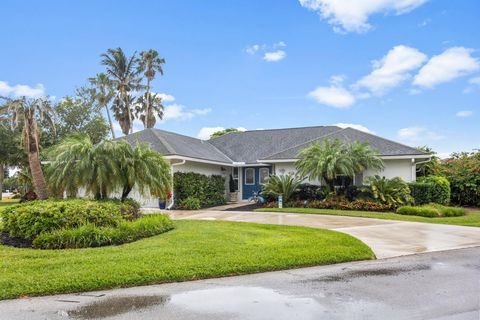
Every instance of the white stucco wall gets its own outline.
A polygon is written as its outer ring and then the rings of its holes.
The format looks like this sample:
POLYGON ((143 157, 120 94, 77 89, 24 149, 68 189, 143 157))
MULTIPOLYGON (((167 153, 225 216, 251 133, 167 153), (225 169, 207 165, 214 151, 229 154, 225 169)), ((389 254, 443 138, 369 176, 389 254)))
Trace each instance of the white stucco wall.
MULTIPOLYGON (((363 173, 363 178, 370 176, 377 175, 384 176, 389 179, 396 177, 400 177, 407 182, 411 182, 416 180, 415 166, 410 159, 401 159, 397 160, 384 160, 385 169, 381 171, 367 170, 363 173)), ((275 164, 275 174, 279 175, 292 173, 293 175, 296 171, 295 165, 292 161, 288 163, 279 163, 275 164)), ((308 181, 309 183, 314 184, 320 184, 319 181, 308 181)))

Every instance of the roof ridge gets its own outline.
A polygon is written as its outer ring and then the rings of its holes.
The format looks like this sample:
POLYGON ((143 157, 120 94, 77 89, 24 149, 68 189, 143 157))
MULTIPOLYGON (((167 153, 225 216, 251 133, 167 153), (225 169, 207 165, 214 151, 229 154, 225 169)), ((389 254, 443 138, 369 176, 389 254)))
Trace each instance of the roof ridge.
POLYGON ((233 163, 235 162, 227 155, 214 145, 206 140, 204 140, 198 139, 203 143, 207 143, 211 146, 221 154, 224 156, 233 163))
MULTIPOLYGON (((293 146, 283 150, 264 157, 264 159, 267 159, 271 157, 284 152, 290 150, 308 143, 310 143, 321 138, 323 138, 328 137, 328 136, 345 130, 347 128, 341 128, 337 126, 333 126, 331 127, 336 127, 340 129, 335 131, 324 135, 319 136, 315 138, 299 144, 293 146)), ((261 160, 263 159, 259 159, 257 160, 261 160)))
MULTIPOLYGON (((233 132, 229 132, 228 135, 240 134, 252 132, 257 132, 276 131, 286 130, 299 129, 318 128, 333 127, 337 127, 338 129, 338 126, 332 125, 318 125, 316 126, 310 126, 298 127, 280 128, 260 129, 249 130, 233 132)), ((227 136, 227 134, 221 136, 220 137, 214 138, 215 140, 221 138, 225 136, 227 136)), ((207 140, 209 141, 213 139, 207 140)))
MULTIPOLYGON (((152 130, 154 134, 166 148, 170 153, 174 154, 178 154, 178 153, 160 134, 156 131, 160 129, 154 129, 156 130, 152 130)), ((167 132, 169 131, 164 131, 167 132)), ((161 129, 160 131, 162 131, 161 129)))

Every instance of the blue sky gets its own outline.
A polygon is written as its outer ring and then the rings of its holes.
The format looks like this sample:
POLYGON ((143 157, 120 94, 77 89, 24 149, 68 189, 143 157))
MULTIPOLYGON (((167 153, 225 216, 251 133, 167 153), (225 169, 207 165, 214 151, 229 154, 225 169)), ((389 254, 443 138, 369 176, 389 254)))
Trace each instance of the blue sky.
POLYGON ((153 91, 170 95, 165 101, 168 116, 156 127, 194 136, 211 131, 214 127, 238 127, 250 129, 324 125, 341 123, 362 126, 378 135, 413 145, 430 145, 441 154, 480 148, 480 61, 480 2, 476 0, 388 0, 336 1, 332 0, 230 1, 13 1, 2 1, 2 41, 0 53, 0 94, 13 96, 25 93, 32 95, 45 94, 59 98, 72 93, 74 88, 85 84, 87 78, 103 71, 99 56, 109 48, 121 47, 128 53, 154 48, 166 59, 165 75, 154 80, 153 91))

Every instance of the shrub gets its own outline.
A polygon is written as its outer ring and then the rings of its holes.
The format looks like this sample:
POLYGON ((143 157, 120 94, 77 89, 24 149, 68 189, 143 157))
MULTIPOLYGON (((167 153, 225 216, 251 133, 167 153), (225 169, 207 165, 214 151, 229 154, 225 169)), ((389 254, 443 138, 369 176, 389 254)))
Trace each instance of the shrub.
POLYGON ((329 193, 329 189, 328 186, 324 186, 314 185, 306 183, 300 185, 297 191, 293 193, 292 198, 296 200, 322 200, 326 198, 329 193))
POLYGON ((320 209, 348 210, 371 211, 383 212, 392 210, 389 206, 376 201, 364 199, 358 199, 353 201, 349 201, 344 197, 333 196, 323 200, 317 200, 309 201, 299 200, 293 201, 288 204, 289 207, 300 207, 320 209))
POLYGON ((418 181, 410 184, 411 192, 415 202, 415 204, 420 205, 430 203, 436 203, 446 205, 450 202, 450 185, 449 181, 445 178, 440 176, 428 176, 419 178, 418 181))
POLYGON ((427 204, 422 206, 405 206, 398 208, 397 213, 404 215, 412 215, 428 217, 449 217, 462 216, 466 214, 466 210, 464 208, 454 207, 448 207, 438 204, 427 204))
POLYGON ((166 232, 174 228, 171 220, 166 215, 154 215, 150 216, 145 216, 134 221, 124 221, 115 227, 99 227, 92 224, 87 224, 75 229, 62 229, 39 235, 33 242, 34 248, 47 249, 55 249, 78 248, 95 247, 111 245, 117 245, 134 241, 166 232))
POLYGON ((297 190, 298 190, 302 180, 295 176, 290 174, 284 175, 273 175, 269 177, 268 182, 264 186, 263 190, 262 195, 271 195, 277 198, 281 194, 284 202, 287 202, 297 190))
POLYGON ((197 210, 201 209, 201 204, 199 199, 192 197, 187 197, 187 198, 182 200, 178 206, 179 209, 190 210, 197 210))
POLYGON ((225 195, 225 178, 219 175, 208 176, 196 173, 190 172, 185 173, 181 172, 176 172, 174 175, 174 190, 176 204, 180 204, 186 198, 191 197, 199 199, 201 207, 208 207, 226 204, 225 195))
POLYGON ((398 207, 398 206, 411 203, 413 200, 408 184, 399 177, 397 177, 390 179, 376 175, 375 176, 371 176, 366 179, 366 183, 369 185, 363 187, 362 191, 370 195, 374 199, 392 208, 398 207))
POLYGON ((4 232, 8 232, 11 237, 18 237, 23 239, 32 240, 42 233, 49 232, 60 229, 68 229, 77 228, 86 224, 92 224, 99 227, 116 226, 125 219, 132 219, 138 215, 138 204, 132 201, 124 203, 115 200, 95 201, 79 199, 71 199, 67 200, 49 200, 29 202, 8 207, 3 210, 1 214, 4 232))

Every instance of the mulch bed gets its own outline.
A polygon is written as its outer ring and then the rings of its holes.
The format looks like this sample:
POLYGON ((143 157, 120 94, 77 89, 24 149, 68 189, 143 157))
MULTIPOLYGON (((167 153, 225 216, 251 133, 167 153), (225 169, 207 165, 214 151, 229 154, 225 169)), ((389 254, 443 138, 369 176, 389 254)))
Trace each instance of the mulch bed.
POLYGON ((256 209, 261 208, 264 206, 260 204, 258 204, 252 203, 254 204, 249 204, 244 206, 232 208, 226 209, 222 211, 252 211, 256 209))
POLYGON ((31 248, 32 246, 32 242, 28 240, 23 239, 14 237, 10 237, 10 235, 9 234, 4 232, 0 232, 0 243, 4 245, 11 246, 19 248, 31 248))

